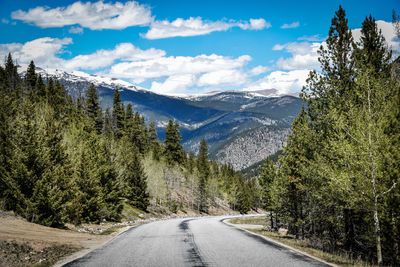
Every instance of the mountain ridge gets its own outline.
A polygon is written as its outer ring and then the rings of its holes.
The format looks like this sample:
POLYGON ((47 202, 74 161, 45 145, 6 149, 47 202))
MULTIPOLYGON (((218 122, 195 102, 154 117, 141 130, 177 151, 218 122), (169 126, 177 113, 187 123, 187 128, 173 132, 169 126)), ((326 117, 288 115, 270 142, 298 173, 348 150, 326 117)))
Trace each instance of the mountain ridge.
POLYGON ((182 137, 182 145, 188 151, 196 153, 201 140, 205 139, 209 146, 210 156, 218 162, 230 164, 237 170, 241 170, 274 153, 281 148, 285 141, 293 120, 297 115, 303 103, 297 96, 281 94, 275 89, 269 89, 257 91, 232 90, 226 91, 216 91, 198 95, 174 96, 159 94, 122 80, 90 74, 78 71, 70 73, 60 70, 46 70, 37 67, 37 72, 44 77, 57 79, 67 90, 69 94, 75 98, 85 95, 88 87, 93 83, 97 89, 103 110, 107 107, 112 107, 114 89, 118 88, 124 105, 131 103, 134 110, 144 115, 146 122, 155 121, 160 139, 164 139, 166 123, 171 119, 180 124, 180 130, 182 137), (253 138, 245 138, 245 145, 237 141, 244 132, 253 138), (240 147, 251 150, 254 155, 249 157, 249 151, 241 151, 240 147), (261 129, 270 133, 269 138, 266 138, 261 129), (266 149, 254 149, 254 143, 259 147, 266 147, 266 149), (236 151, 233 155, 231 151, 236 151))

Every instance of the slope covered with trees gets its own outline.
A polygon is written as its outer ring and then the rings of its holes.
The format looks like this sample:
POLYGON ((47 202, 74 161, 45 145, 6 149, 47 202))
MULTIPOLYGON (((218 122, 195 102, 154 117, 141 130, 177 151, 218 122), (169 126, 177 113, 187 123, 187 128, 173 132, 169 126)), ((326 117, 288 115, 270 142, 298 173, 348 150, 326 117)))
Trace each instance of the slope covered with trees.
POLYGON ((105 220, 118 221, 123 219, 123 209, 127 207, 135 207, 141 210, 159 213, 184 212, 188 210, 207 213, 217 209, 247 211, 251 208, 241 196, 247 188, 243 178, 228 166, 220 166, 214 162, 210 162, 207 155, 208 151, 206 142, 202 141, 199 157, 186 153, 180 144, 181 138, 178 124, 170 120, 166 130, 166 138, 162 144, 158 139, 154 122, 146 125, 143 116, 132 110, 132 105, 123 105, 118 88, 114 93, 112 109, 108 107, 103 112, 96 88, 92 85, 86 90, 86 95, 73 98, 57 80, 49 79, 44 81, 42 77, 35 72, 35 64, 31 63, 24 77, 19 76, 16 65, 9 54, 4 66, 0 68, 0 209, 12 210, 30 221, 50 226, 60 226, 67 222, 78 224, 85 222, 99 222, 105 220))
POLYGON ((299 238, 308 238, 313 246, 330 251, 345 252, 355 259, 359 257, 380 264, 397 265, 400 261, 400 187, 399 183, 400 157, 400 86, 398 77, 399 65, 392 61, 392 54, 374 20, 370 15, 362 23, 361 38, 357 43, 353 39, 344 10, 340 7, 333 19, 326 42, 319 50, 319 60, 322 72, 312 71, 302 92, 301 97, 306 104, 294 122, 284 152, 276 166, 269 161, 265 164, 260 180, 263 189, 262 194, 263 206, 272 211, 271 222, 272 229, 286 225, 290 233, 299 238))

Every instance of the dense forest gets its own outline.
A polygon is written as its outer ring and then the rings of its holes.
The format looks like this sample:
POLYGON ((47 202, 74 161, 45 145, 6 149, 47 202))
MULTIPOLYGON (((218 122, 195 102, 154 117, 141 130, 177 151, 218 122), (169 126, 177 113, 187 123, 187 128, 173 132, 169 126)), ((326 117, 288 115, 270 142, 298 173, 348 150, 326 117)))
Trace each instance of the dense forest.
MULTIPOLYGON (((287 227, 290 234, 300 239, 308 239, 313 247, 332 252, 345 252, 351 257, 393 266, 400 262, 400 61, 394 57, 373 17, 369 16, 363 21, 360 41, 354 41, 344 10, 340 7, 333 18, 326 41, 318 50, 321 71, 311 71, 300 96, 305 104, 294 122, 286 144, 277 162, 267 159, 258 177, 245 179, 229 165, 220 166, 214 161, 209 160, 207 142, 201 141, 198 156, 182 149, 179 125, 172 120, 168 122, 164 141, 158 140, 155 122, 147 124, 144 117, 133 109, 131 104, 124 105, 116 87, 112 107, 102 110, 96 88, 92 85, 85 94, 73 99, 57 80, 47 79, 35 73, 35 65, 32 61, 24 76, 20 75, 11 53, 0 68, 0 209, 13 211, 32 222, 55 227, 68 223, 79 224, 86 222, 117 221, 124 219, 123 210, 131 207, 157 214, 185 213, 189 210, 204 214, 213 214, 213 209, 224 207, 244 213, 252 209, 262 208, 270 212, 270 230, 287 227)), ((400 38, 398 17, 396 32, 400 38)))
POLYGON ((52 226, 61 226, 67 222, 78 224, 86 222, 117 221, 123 219, 123 209, 132 207, 155 214, 170 214, 189 210, 199 213, 213 213, 213 208, 224 207, 226 211, 237 210, 245 213, 258 201, 248 196, 256 185, 254 182, 245 182, 241 174, 236 173, 229 165, 219 166, 216 162, 208 160, 208 148, 206 142, 202 140, 198 156, 184 151, 180 143, 179 125, 170 120, 166 128, 166 139, 162 142, 158 139, 155 123, 146 124, 143 116, 133 111, 131 103, 125 106, 122 101, 118 89, 115 90, 112 107, 102 110, 96 88, 92 85, 87 91, 86 95, 73 99, 58 81, 44 78, 36 74, 34 62, 30 64, 24 76, 20 76, 17 65, 10 54, 0 71, 0 163, 0 209, 11 210, 32 222, 52 226))
MULTIPOLYGON (((393 61, 393 55, 374 19, 369 15, 362 24, 360 40, 356 42, 353 38, 344 10, 340 7, 333 18, 326 43, 319 48, 319 60, 322 72, 311 71, 306 85, 302 90, 301 97, 305 104, 292 126, 292 131, 277 165, 268 159, 264 166, 259 179, 264 188, 263 197, 263 206, 272 212, 270 224, 272 230, 284 226, 297 238, 310 240, 312 246, 328 251, 345 253, 353 258, 359 258, 380 264, 395 265, 400 264, 400 187, 399 183, 400 161, 400 63, 399 58, 393 61)), ((397 34, 399 38, 399 20, 394 16, 397 21, 397 34)))

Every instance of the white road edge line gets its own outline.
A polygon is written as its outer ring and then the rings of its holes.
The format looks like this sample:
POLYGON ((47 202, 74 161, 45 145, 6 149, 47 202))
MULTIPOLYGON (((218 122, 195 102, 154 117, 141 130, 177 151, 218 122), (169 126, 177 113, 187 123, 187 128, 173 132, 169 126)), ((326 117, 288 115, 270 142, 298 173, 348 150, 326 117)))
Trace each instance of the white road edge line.
POLYGON ((304 255, 318 261, 330 266, 335 267, 339 267, 338 265, 331 263, 328 262, 322 259, 316 257, 305 252, 299 250, 287 245, 274 240, 260 234, 255 233, 248 230, 244 228, 239 225, 228 222, 227 221, 233 219, 231 218, 225 218, 227 219, 223 219, 222 222, 227 225, 232 226, 236 228, 244 231, 252 235, 260 237, 266 240, 279 246, 284 247, 290 250, 304 255))

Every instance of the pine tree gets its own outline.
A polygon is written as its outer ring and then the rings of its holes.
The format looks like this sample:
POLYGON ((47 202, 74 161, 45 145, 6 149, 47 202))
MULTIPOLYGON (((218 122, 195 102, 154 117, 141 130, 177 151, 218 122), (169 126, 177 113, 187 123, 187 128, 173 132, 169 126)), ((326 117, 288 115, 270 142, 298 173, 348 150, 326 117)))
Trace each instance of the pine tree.
POLYGON ((361 37, 360 41, 357 46, 354 50, 354 56, 357 62, 358 68, 370 64, 374 69, 374 73, 382 75, 386 75, 390 74, 390 61, 392 57, 392 52, 388 50, 386 42, 381 30, 378 30, 378 28, 374 18, 370 15, 370 16, 365 18, 364 22, 362 24, 361 33, 361 37))
POLYGON ((103 133, 107 136, 111 134, 112 133, 113 125, 113 120, 112 115, 110 111, 110 107, 108 106, 107 106, 105 111, 103 121, 104 121, 103 125, 104 125, 103 129, 103 133))
POLYGON ((5 63, 5 70, 4 68, 6 81, 5 80, 6 87, 8 92, 10 92, 14 99, 19 99, 21 95, 21 86, 20 77, 18 73, 17 67, 14 63, 10 52, 5 63))
POLYGON ((207 189, 209 176, 210 174, 210 169, 208 157, 208 147, 206 141, 203 139, 200 144, 197 162, 197 167, 199 174, 199 211, 204 212, 208 212, 208 191, 207 189))
POLYGON ((27 92, 26 93, 31 100, 32 101, 37 101, 37 93, 35 89, 36 84, 37 80, 37 76, 35 70, 35 65, 33 61, 31 61, 27 69, 27 71, 24 78, 25 80, 25 84, 27 92))
POLYGON ((147 191, 147 178, 141 163, 140 155, 137 150, 138 149, 133 148, 129 155, 128 162, 126 162, 126 169, 124 174, 125 186, 125 195, 128 200, 130 204, 144 211, 146 211, 149 204, 149 195, 147 191))
POLYGON ((156 129, 155 122, 152 121, 149 125, 149 141, 150 149, 152 152, 153 159, 157 160, 158 161, 160 159, 161 149, 156 129))
POLYGON ((113 110, 112 114, 113 120, 113 125, 114 133, 117 138, 121 138, 123 134, 124 126, 124 121, 125 113, 123 104, 121 101, 120 94, 117 87, 114 93, 113 98, 113 110))
POLYGON ((44 83, 41 75, 39 74, 36 80, 35 89, 36 89, 36 93, 38 100, 44 100, 46 96, 46 87, 44 83))
POLYGON ((105 139, 101 139, 97 151, 97 156, 96 165, 98 165, 97 169, 100 180, 100 184, 102 188, 103 201, 105 202, 104 208, 102 211, 102 217, 108 220, 117 221, 121 220, 121 214, 123 206, 121 202, 122 192, 120 180, 119 180, 115 164, 113 164, 112 159, 113 156, 111 152, 111 141, 106 141, 105 139))
POLYGON ((179 164, 183 162, 182 155, 182 147, 180 144, 180 140, 181 142, 182 138, 179 133, 179 126, 178 124, 174 124, 172 120, 169 120, 168 124, 166 128, 166 133, 164 143, 164 154, 166 158, 168 163, 172 165, 172 164, 177 163, 179 164))
POLYGON ((354 46, 354 43, 351 31, 348 27, 348 21, 344 9, 339 5, 339 9, 335 12, 335 16, 333 17, 327 40, 326 41, 327 48, 325 49, 322 45, 319 51, 320 56, 319 59, 323 73, 327 79, 326 81, 329 85, 333 86, 330 91, 330 97, 334 97, 336 92, 339 97, 345 95, 346 91, 350 90, 354 77, 354 62, 351 53, 354 46))
POLYGON ((273 219, 273 208, 274 206, 272 200, 272 193, 271 191, 272 185, 274 181, 277 177, 277 171, 274 165, 273 161, 268 158, 267 158, 260 175, 258 180, 261 188, 261 208, 270 212, 271 225, 270 225, 272 230, 274 228, 273 219))
POLYGON ((86 102, 85 109, 86 107, 86 112, 88 115, 92 120, 94 122, 97 133, 101 135, 103 127, 102 110, 99 101, 97 91, 93 84, 91 84, 86 94, 86 102))
POLYGON ((243 214, 248 212, 251 208, 251 197, 247 183, 245 183, 242 175, 240 173, 238 178, 239 184, 239 190, 237 196, 237 210, 241 213, 243 214))

